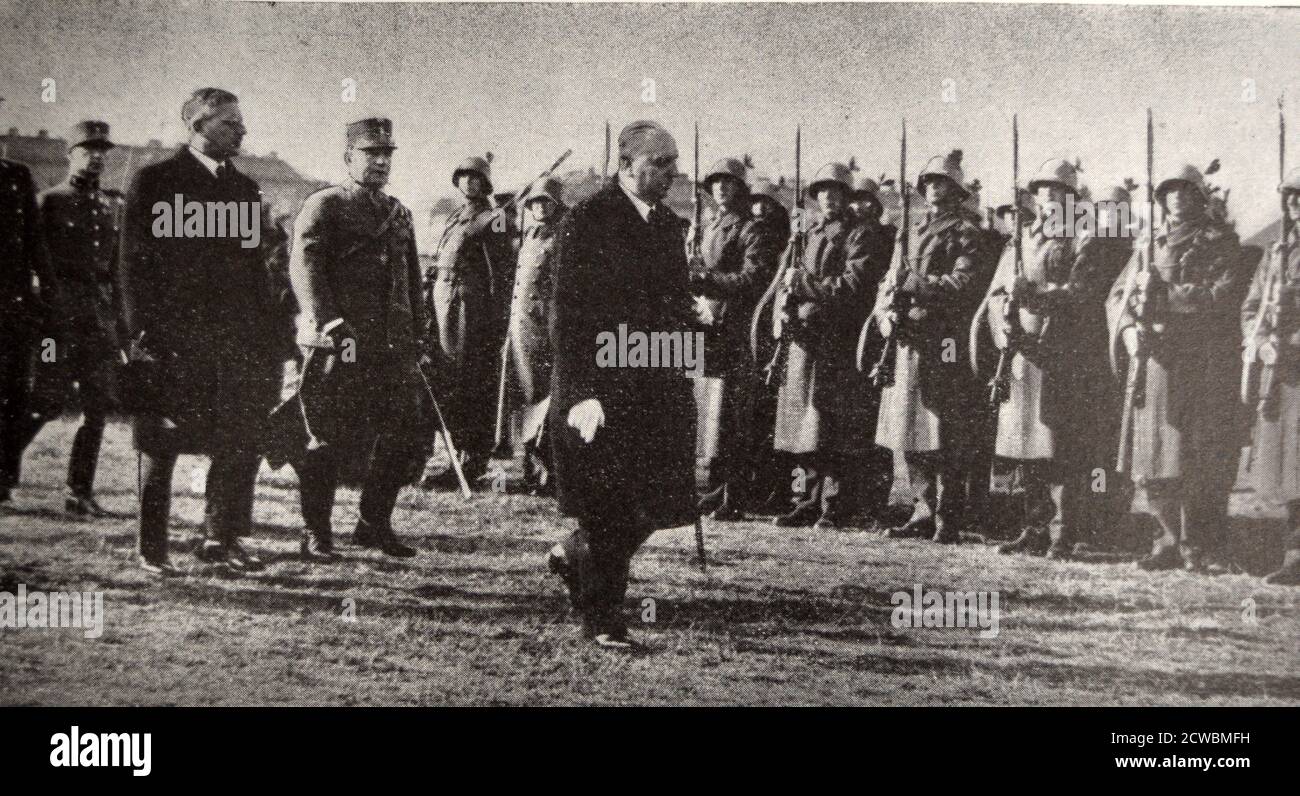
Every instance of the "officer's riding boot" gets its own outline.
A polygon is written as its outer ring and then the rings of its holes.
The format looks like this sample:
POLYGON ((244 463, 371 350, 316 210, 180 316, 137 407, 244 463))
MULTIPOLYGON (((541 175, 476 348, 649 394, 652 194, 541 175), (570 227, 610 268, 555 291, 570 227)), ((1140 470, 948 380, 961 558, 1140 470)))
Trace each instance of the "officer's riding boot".
POLYGON ((1300 585, 1300 501, 1288 503, 1288 524, 1290 531, 1285 545, 1286 550, 1281 568, 1265 576, 1264 582, 1275 585, 1300 585))
POLYGON ((1049 537, 1040 520, 1040 516, 1043 512, 1040 507, 1045 503, 1051 506, 1050 489, 1045 483, 1033 462, 1027 462, 1023 464, 1025 501, 1028 508, 1021 513, 1023 528, 1019 536, 1012 541, 998 546, 997 550, 1001 554, 1024 554, 1037 556, 1045 553, 1049 545, 1049 537))
POLYGON ((70 455, 67 481, 68 493, 65 498, 65 510, 77 515, 100 518, 112 515, 96 502, 93 496, 93 487, 104 427, 104 419, 88 415, 76 433, 70 455))
POLYGON ((1179 540, 1182 535, 1182 511, 1181 502, 1177 497, 1167 494, 1162 490, 1158 493, 1153 488, 1148 488, 1148 505, 1161 530, 1161 535, 1154 540, 1152 550, 1148 555, 1137 560, 1136 565, 1139 569, 1154 571, 1176 569, 1182 564, 1179 552, 1179 540))
POLYGON ((806 527, 814 525, 821 515, 821 496, 822 480, 820 475, 809 465, 805 470, 804 484, 806 488, 805 494, 795 502, 792 510, 787 513, 776 518, 773 523, 779 527, 806 527))
POLYGON ((835 530, 844 524, 846 512, 844 509, 843 480, 831 472, 827 472, 822 476, 820 493, 821 511, 820 516, 814 526, 820 530, 835 530))

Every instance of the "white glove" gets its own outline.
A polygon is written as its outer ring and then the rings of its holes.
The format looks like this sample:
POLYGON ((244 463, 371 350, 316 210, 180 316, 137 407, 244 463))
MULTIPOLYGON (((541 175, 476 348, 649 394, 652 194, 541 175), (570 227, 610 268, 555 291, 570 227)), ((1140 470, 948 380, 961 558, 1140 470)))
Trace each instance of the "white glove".
POLYGON ((1122 337, 1125 348, 1129 356, 1135 356, 1139 346, 1139 332, 1136 326, 1131 326, 1124 329, 1122 333, 1122 337))
POLYGON ((594 439, 597 429, 603 426, 605 422, 603 408, 597 399, 587 399, 573 406, 568 413, 567 424, 577 430, 585 443, 590 443, 594 439))

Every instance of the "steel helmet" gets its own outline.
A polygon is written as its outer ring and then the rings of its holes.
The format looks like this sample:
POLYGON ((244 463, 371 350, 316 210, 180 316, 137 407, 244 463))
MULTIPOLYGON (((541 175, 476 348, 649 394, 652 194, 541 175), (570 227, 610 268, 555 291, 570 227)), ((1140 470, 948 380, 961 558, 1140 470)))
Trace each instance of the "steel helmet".
POLYGON ((964 198, 969 195, 961 166, 962 158, 962 150, 953 150, 948 156, 936 156, 930 159, 920 173, 917 182, 917 190, 923 192, 927 182, 934 179, 945 178, 949 180, 964 198))
POLYGON ((527 190, 524 196, 524 204, 528 203, 535 199, 546 197, 558 204, 562 205, 563 184, 558 178, 550 177, 535 181, 527 190))
POLYGON ((1291 170, 1286 176, 1284 180, 1280 183, 1278 188, 1279 192, 1296 191, 1300 191, 1300 166, 1291 170))
POLYGON ((852 174, 848 166, 841 163, 829 163, 819 168, 815 174, 813 180, 808 187, 808 196, 815 199, 819 191, 831 184, 838 184, 844 191, 846 195, 852 190, 852 174))
POLYGON ((1208 200, 1209 196, 1202 173, 1195 167, 1189 164, 1184 164, 1171 171, 1157 183, 1155 190, 1155 197, 1158 201, 1162 201, 1165 193, 1172 189, 1179 183, 1184 183, 1195 187, 1202 197, 1208 200))
POLYGON ((862 176, 857 179, 853 185, 852 194, 857 195, 865 194, 870 196, 880 202, 879 196, 880 188, 879 184, 874 180, 866 176, 862 176))
POLYGON ((776 202, 780 202, 779 188, 776 183, 767 178, 758 178, 750 190, 751 196, 764 196, 776 202))
POLYGON ((1046 184, 1054 184, 1076 193, 1079 192, 1078 165, 1059 158, 1049 160, 1043 163, 1037 172, 1029 181, 1028 188, 1031 193, 1036 193, 1039 186, 1046 184))
POLYGON ((712 184, 715 180, 726 177, 732 177, 747 189, 746 180, 746 166, 740 159, 732 158, 724 158, 715 162, 709 170, 701 183, 701 188, 707 192, 712 191, 712 184))
POLYGON ((467 158, 459 164, 453 173, 453 185, 457 186, 460 176, 466 173, 477 173, 487 182, 486 191, 489 195, 493 192, 490 175, 490 164, 487 159, 475 156, 467 158))

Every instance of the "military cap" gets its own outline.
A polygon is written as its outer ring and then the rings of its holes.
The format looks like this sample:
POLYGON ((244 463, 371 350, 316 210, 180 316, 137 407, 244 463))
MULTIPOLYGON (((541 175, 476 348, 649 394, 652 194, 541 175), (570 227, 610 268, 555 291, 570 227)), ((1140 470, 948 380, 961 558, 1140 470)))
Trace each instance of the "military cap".
POLYGON ((77 146, 95 147, 107 149, 116 146, 109 138, 110 127, 107 122, 96 120, 85 120, 74 125, 69 132, 67 147, 69 151, 77 146))
POLYGON ((846 195, 850 192, 852 185, 852 175, 848 166, 840 163, 830 163, 819 168, 808 188, 808 195, 815 198, 820 191, 831 184, 838 184, 844 191, 846 195))
POLYGON ((392 120, 382 117, 371 117, 354 121, 348 124, 346 130, 347 144, 349 148, 362 149, 396 149, 396 143, 394 138, 392 120))
POLYGON ((1162 201, 1165 194, 1180 184, 1186 184, 1196 188, 1202 198, 1208 199, 1208 192, 1201 171, 1189 164, 1184 164, 1166 173, 1167 175, 1157 183, 1155 190, 1156 201, 1162 201))
POLYGON ((478 173, 487 184, 486 190, 489 194, 493 191, 490 176, 490 164, 488 160, 482 157, 472 156, 462 161, 455 169, 452 176, 452 183, 456 187, 462 174, 471 173, 478 173))
POLYGON ((1280 184, 1278 188, 1279 192, 1293 192, 1300 191, 1300 166, 1291 170, 1280 184))
POLYGON ((864 175, 855 180, 852 191, 853 197, 866 195, 880 202, 879 197, 880 185, 874 180, 864 175))
POLYGON ((953 150, 948 156, 936 156, 930 159, 918 176, 917 189, 923 191, 927 181, 942 178, 948 179, 965 198, 971 193, 967 190, 961 165, 963 152, 959 150, 953 150))
POLYGON ((524 204, 543 197, 549 198, 557 204, 562 204, 563 184, 558 178, 548 177, 535 182, 525 191, 524 204))
POLYGON ((748 189, 745 179, 746 173, 746 167, 741 160, 734 158, 724 158, 715 162, 702 181, 701 186, 705 191, 711 191, 713 182, 719 178, 731 177, 738 181, 744 189, 748 189))
POLYGON ((1040 185, 1056 185, 1074 192, 1079 191, 1078 166, 1063 159, 1056 158, 1044 162, 1037 172, 1029 181, 1028 188, 1031 193, 1035 193, 1040 185))

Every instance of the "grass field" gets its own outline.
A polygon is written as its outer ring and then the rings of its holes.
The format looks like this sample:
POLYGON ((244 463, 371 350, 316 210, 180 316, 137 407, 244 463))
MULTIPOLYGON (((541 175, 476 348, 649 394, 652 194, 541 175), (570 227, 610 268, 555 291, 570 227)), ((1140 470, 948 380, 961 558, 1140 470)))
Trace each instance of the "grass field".
MULTIPOLYGON (((706 577, 695 566, 692 532, 686 528, 657 533, 635 560, 627 609, 639 620, 653 599, 653 623, 634 622, 633 633, 647 649, 635 657, 602 651, 581 642, 560 582, 545 572, 545 552, 567 529, 550 501, 518 495, 479 494, 468 504, 456 496, 404 490, 394 526, 421 554, 406 562, 343 545, 341 563, 310 565, 297 560, 298 502, 292 472, 262 473, 252 547, 268 561, 266 571, 240 577, 193 560, 203 502, 191 492, 189 472, 198 459, 181 458, 174 487, 172 560, 190 576, 158 583, 135 567, 135 520, 77 521, 62 514, 61 485, 73 424, 64 420, 47 428, 29 451, 12 507, 0 512, 0 590, 103 591, 104 635, 91 641, 76 629, 0 629, 0 702, 7 704, 331 704, 356 705, 523 704, 1300 704, 1300 590, 1266 586, 1256 577, 1142 573, 1123 563, 1058 563, 1000 556, 979 542, 948 548, 921 541, 888 541, 872 533, 777 530, 766 522, 706 523, 711 564, 706 577), (997 591, 1000 601, 999 636, 982 639, 974 628, 895 628, 891 595, 918 585, 936 590, 997 591)), ((101 501, 114 510, 134 514, 136 463, 125 425, 109 426, 99 481, 101 501)), ((345 543, 356 515, 356 492, 342 490, 334 523, 345 543)))

